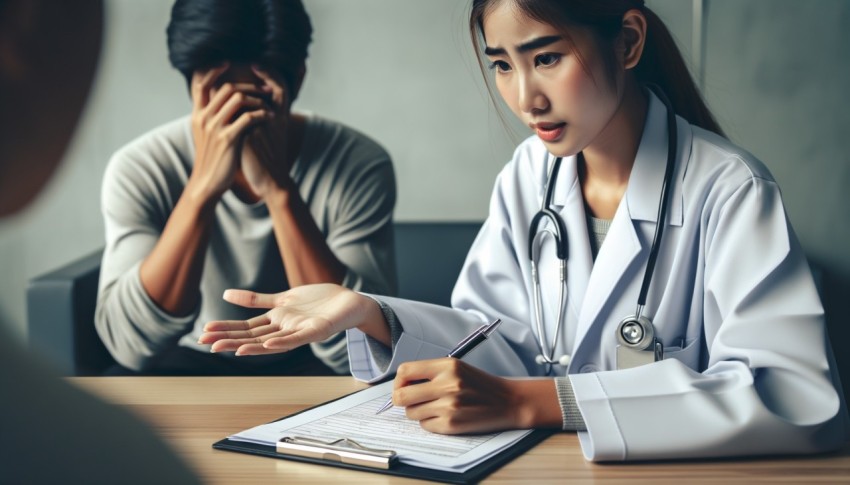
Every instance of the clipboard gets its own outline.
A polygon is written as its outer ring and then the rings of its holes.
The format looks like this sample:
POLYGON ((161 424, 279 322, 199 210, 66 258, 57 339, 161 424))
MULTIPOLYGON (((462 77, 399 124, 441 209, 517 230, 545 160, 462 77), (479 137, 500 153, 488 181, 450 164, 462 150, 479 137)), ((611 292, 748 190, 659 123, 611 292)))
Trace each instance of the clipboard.
MULTIPOLYGON (((275 447, 253 443, 231 440, 226 438, 214 443, 211 447, 215 449, 262 456, 279 459, 348 469, 430 481, 465 485, 479 482, 493 472, 537 445, 557 431, 549 429, 539 429, 533 431, 508 448, 464 472, 451 472, 415 466, 396 460, 391 459, 388 468, 375 467, 373 463, 368 466, 350 461, 348 462, 333 457, 319 458, 306 453, 302 454, 279 453, 275 447)), ((346 397, 348 394, 337 399, 316 405, 291 415, 282 417, 275 421, 291 417, 346 397)), ((369 451, 386 452, 392 450, 371 450, 369 451)), ((343 447, 350 449, 349 445, 343 447)))

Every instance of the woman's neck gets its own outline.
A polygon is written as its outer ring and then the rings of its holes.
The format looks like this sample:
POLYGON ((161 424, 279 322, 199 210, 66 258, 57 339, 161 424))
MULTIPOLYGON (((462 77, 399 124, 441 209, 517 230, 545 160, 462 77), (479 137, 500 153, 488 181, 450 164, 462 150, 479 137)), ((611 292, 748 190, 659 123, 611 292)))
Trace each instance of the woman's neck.
POLYGON ((626 190, 644 127, 647 109, 647 98, 637 83, 628 83, 627 91, 624 93, 622 102, 609 123, 596 139, 580 153, 579 175, 586 204, 593 216, 605 219, 612 219, 626 190))

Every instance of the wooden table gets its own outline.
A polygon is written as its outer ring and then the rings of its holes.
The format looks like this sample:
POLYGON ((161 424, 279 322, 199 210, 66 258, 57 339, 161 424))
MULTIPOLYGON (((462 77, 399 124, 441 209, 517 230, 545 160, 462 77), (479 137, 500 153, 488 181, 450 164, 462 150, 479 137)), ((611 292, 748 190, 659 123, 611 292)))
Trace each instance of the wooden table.
MULTIPOLYGON (((348 377, 88 377, 69 379, 74 383, 112 402, 127 406, 147 420, 177 449, 208 483, 361 483, 376 484, 414 481, 388 476, 306 464, 211 449, 212 443, 234 433, 366 387, 348 377)), ((558 433, 487 478, 487 483, 513 483, 531 485, 557 482, 564 483, 597 482, 666 483, 750 483, 756 481, 767 483, 850 483, 850 447, 839 453, 809 457, 788 457, 746 460, 716 460, 639 464, 594 464, 584 461, 575 433, 558 433)))

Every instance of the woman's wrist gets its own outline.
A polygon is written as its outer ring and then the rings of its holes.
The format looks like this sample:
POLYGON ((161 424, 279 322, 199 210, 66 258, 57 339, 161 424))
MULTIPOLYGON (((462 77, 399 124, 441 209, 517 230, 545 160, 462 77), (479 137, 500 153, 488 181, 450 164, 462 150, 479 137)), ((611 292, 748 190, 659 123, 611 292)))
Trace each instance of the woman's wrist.
POLYGON ((392 348, 392 338, 390 329, 379 304, 376 300, 363 295, 357 294, 360 299, 358 302, 360 318, 361 322, 356 328, 370 337, 380 342, 390 348, 392 348))
POLYGON ((514 426, 518 429, 547 428, 561 428, 563 423, 562 413, 553 379, 506 379, 510 388, 515 412, 514 419, 514 426))

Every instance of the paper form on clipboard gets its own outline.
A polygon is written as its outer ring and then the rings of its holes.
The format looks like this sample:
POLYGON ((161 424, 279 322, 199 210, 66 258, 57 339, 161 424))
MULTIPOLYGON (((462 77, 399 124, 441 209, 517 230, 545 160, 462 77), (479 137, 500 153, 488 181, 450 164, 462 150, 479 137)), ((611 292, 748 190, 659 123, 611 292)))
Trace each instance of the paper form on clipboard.
POLYGON ((488 434, 451 436, 432 433, 422 429, 417 421, 407 419, 402 408, 394 408, 382 414, 375 414, 392 392, 392 380, 329 403, 281 420, 252 428, 230 436, 230 440, 252 443, 274 447, 279 439, 289 436, 299 436, 331 441, 342 438, 348 438, 370 448, 389 449, 396 452, 401 462, 420 467, 451 472, 463 472, 508 448, 529 434, 532 430, 514 430, 488 434))

